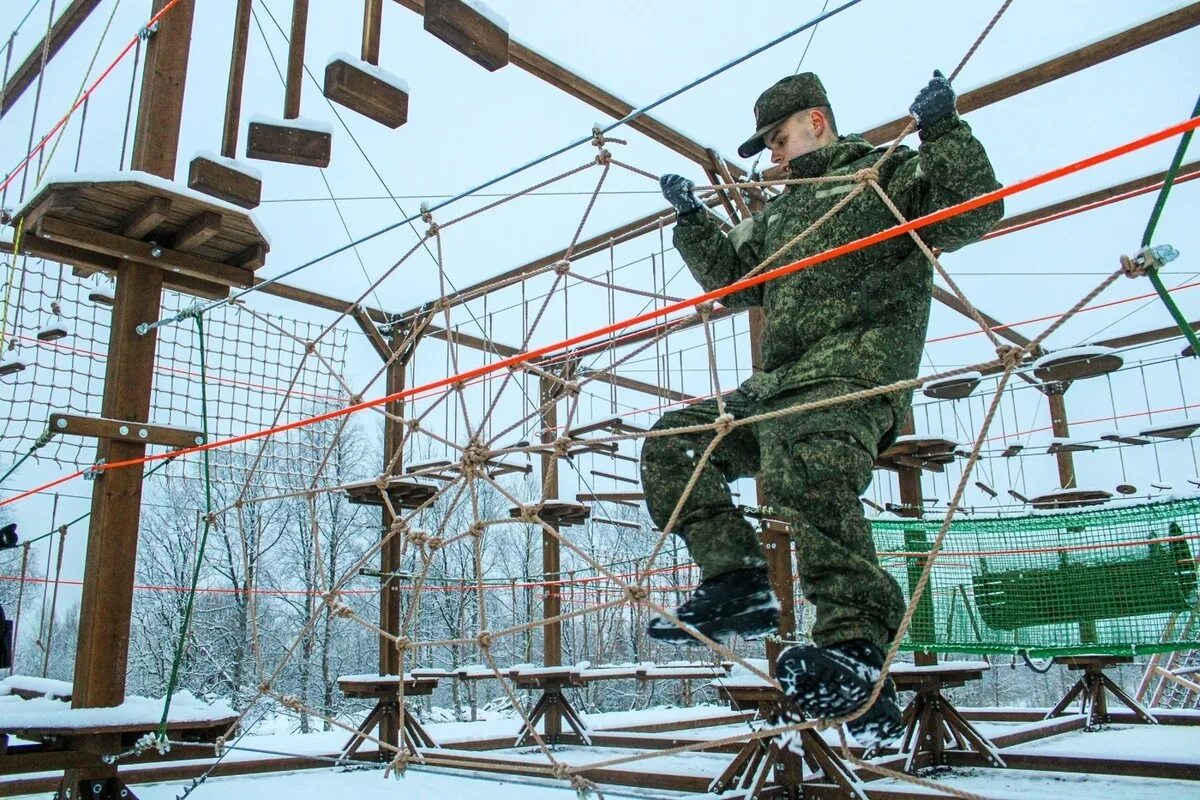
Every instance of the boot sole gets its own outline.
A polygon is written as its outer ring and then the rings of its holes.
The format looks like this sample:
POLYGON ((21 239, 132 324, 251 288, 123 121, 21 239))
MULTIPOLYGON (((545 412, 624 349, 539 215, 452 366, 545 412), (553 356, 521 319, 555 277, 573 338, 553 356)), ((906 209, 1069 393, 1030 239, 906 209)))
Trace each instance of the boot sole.
MULTIPOLYGON (((777 676, 789 701, 799 714, 793 721, 837 718, 853 713, 862 707, 873 690, 873 683, 831 656, 824 648, 803 645, 792 647, 782 653, 777 662, 777 676)), ((847 728, 857 741, 871 752, 900 737, 904 729, 901 711, 894 698, 881 694, 869 710, 847 724, 847 728)))
POLYGON ((701 625, 689 625, 683 628, 656 617, 648 629, 648 636, 657 641, 680 644, 700 644, 698 640, 688 632, 687 628, 693 629, 713 640, 725 644, 736 634, 746 639, 761 638, 777 630, 779 622, 778 610, 774 608, 762 608, 745 612, 713 623, 701 625))

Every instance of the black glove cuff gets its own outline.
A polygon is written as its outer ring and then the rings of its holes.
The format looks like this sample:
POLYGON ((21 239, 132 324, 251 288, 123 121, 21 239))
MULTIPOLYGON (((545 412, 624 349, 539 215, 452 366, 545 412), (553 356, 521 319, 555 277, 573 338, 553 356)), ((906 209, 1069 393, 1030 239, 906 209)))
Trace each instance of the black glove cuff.
POLYGON ((950 115, 927 125, 919 125, 918 130, 919 138, 922 143, 934 141, 957 127, 960 123, 960 119, 957 113, 951 113, 950 115))
POLYGON ((678 223, 686 225, 695 224, 702 220, 702 216, 699 212, 702 210, 703 206, 697 206, 686 210, 676 210, 676 218, 678 223))

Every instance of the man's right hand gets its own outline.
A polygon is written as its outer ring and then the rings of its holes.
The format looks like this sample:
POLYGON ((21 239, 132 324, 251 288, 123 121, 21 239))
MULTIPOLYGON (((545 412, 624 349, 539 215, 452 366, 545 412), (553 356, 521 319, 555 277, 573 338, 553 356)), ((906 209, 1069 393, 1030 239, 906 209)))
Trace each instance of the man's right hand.
POLYGON ((695 184, 685 177, 674 174, 665 174, 660 177, 660 184, 664 198, 673 206, 676 211, 677 217, 700 210, 703 206, 695 195, 695 184))

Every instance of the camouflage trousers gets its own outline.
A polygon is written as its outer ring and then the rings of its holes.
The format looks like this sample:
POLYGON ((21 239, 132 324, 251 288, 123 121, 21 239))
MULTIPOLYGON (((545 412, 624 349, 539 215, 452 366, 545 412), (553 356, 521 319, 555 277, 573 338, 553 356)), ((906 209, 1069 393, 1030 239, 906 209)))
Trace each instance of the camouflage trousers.
MULTIPOLYGON (((733 505, 729 482, 757 475, 772 517, 788 522, 794 539, 801 590, 817 610, 812 638, 822 646, 864 637, 886 650, 904 612, 904 600, 897 582, 881 568, 859 497, 869 485, 879 442, 894 425, 892 406, 881 396, 734 428, 716 448, 682 507, 676 529, 706 578, 739 568, 764 566, 765 561, 755 529, 733 505)), ((703 432, 645 439, 641 460, 641 474, 649 513, 660 529, 666 525, 714 432, 703 432)), ((726 411, 739 418, 846 393, 859 388, 848 384, 828 383, 762 400, 740 389, 723 396, 726 411)), ((654 431, 710 423, 718 416, 715 398, 664 414, 654 426, 654 431)))

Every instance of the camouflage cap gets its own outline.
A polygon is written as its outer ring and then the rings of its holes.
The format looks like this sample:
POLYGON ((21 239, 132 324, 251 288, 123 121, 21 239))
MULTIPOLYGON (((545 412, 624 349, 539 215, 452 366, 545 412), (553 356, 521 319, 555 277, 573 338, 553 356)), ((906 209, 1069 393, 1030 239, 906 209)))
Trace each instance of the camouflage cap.
POLYGON ((816 73, 807 72, 783 78, 760 95, 754 106, 757 131, 754 135, 738 148, 739 155, 744 158, 754 156, 766 147, 764 136, 774 127, 793 113, 809 108, 830 105, 825 90, 816 73))

